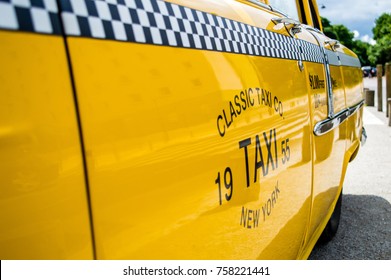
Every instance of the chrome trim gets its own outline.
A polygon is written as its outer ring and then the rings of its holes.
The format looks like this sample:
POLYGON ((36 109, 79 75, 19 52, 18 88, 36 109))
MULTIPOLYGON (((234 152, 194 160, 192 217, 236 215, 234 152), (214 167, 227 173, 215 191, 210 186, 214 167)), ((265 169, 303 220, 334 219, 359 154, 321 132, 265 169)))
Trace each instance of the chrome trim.
POLYGON ((302 24, 302 25, 306 30, 315 32, 319 34, 324 36, 324 33, 318 29, 308 25, 302 24))
POLYGON ((337 66, 341 66, 341 61, 339 55, 339 53, 331 51, 331 50, 326 49, 326 54, 328 58, 329 64, 330 65, 337 66))
POLYGON ((356 57, 351 56, 344 53, 340 53, 341 64, 344 66, 348 66, 361 68, 361 64, 359 59, 356 57))
POLYGON ((277 24, 280 23, 292 25, 296 25, 298 26, 302 24, 298 21, 288 17, 284 17, 282 18, 272 18, 271 20, 275 23, 277 24))
MULTIPOLYGON (((339 57, 339 61, 338 63, 334 60, 329 62, 330 65, 338 66, 343 65, 341 66, 361 67, 361 64, 358 58, 356 57, 351 56, 342 52, 338 52, 337 55, 339 57)), ((335 48, 341 47, 341 45, 339 41, 330 39, 329 40, 325 40, 324 44, 326 45, 330 45, 333 51, 335 51, 335 48), (331 45, 333 45, 334 44, 333 48, 331 45)), ((302 28, 303 27, 308 31, 312 31, 324 36, 326 36, 321 31, 311 26, 306 25, 302 24, 302 28)), ((330 50, 326 49, 326 52, 333 52, 330 50)), ((327 56, 330 58, 330 55, 327 56)), ((318 42, 320 44, 319 39, 318 42)))
POLYGON ((247 0, 247 1, 252 3, 263 8, 267 9, 271 11, 273 11, 272 7, 269 5, 263 3, 258 0, 247 0))
POLYGON ((329 118, 333 118, 334 116, 334 103, 333 94, 331 77, 330 66, 327 54, 326 55, 326 50, 323 46, 322 48, 325 58, 325 67, 327 84, 327 88, 328 104, 328 114, 329 118))
POLYGON ((363 107, 363 106, 365 102, 365 100, 363 100, 356 105, 348 108, 349 112, 349 116, 354 114, 355 113, 362 107, 363 107))
POLYGON ((298 21, 287 17, 282 17, 284 18, 272 18, 271 21, 277 25, 278 24, 283 24, 288 32, 291 36, 293 39, 295 35, 296 34, 302 32, 301 25, 302 24, 298 21))
POLYGON ((277 9, 270 5, 269 6, 272 12, 274 12, 279 14, 286 18, 289 18, 289 16, 285 13, 277 9))
POLYGON ((354 106, 343 110, 332 117, 331 118, 329 117, 326 119, 317 123, 314 128, 314 133, 316 136, 320 136, 325 134, 337 127, 342 123, 350 116, 357 112, 364 104, 364 100, 361 101, 361 102, 354 106))
POLYGON ((325 74, 326 82, 327 95, 328 99, 327 98, 328 106, 328 119, 333 119, 334 117, 334 111, 333 94, 331 77, 330 70, 330 66, 328 56, 325 47, 322 45, 321 40, 314 32, 310 32, 310 34, 314 37, 317 42, 320 49, 323 54, 325 62, 324 63, 325 74))
POLYGON ((360 140, 361 144, 361 146, 364 146, 366 142, 367 138, 367 134, 365 129, 366 128, 362 127, 362 131, 360 140))
POLYGON ((337 50, 335 49, 340 47, 340 44, 338 40, 330 39, 326 40, 325 40, 324 44, 327 45, 329 45, 332 50, 335 51, 337 50))

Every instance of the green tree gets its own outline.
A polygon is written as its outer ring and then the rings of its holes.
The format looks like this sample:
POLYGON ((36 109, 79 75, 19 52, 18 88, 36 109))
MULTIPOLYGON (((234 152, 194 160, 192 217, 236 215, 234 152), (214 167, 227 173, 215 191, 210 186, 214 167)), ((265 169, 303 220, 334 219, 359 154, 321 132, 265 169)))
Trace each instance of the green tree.
POLYGON ((372 64, 383 64, 383 65, 387 62, 391 62, 391 35, 386 35, 381 38, 377 40, 375 45, 370 47, 369 54, 369 60, 370 60, 372 64))
POLYGON ((349 30, 346 26, 342 25, 332 25, 330 21, 326 18, 321 17, 321 21, 322 19, 323 30, 326 36, 330 37, 330 38, 338 40, 339 42, 347 47, 356 53, 359 58, 362 65, 370 65, 371 63, 368 53, 371 46, 367 43, 363 42, 359 40, 354 40, 354 33, 349 30))
POLYGON ((361 63, 361 65, 365 66, 366 65, 374 65, 376 64, 371 63, 368 53, 371 46, 369 43, 361 41, 362 40, 354 40, 353 43, 352 51, 355 52, 359 59, 361 63))
POLYGON ((332 25, 330 21, 326 18, 321 17, 321 19, 323 27, 323 31, 325 35, 333 39, 337 40, 344 45, 349 48, 352 48, 354 35, 346 26, 339 24, 341 25, 332 25))
POLYGON ((353 47, 353 43, 354 33, 349 30, 346 26, 342 25, 333 25, 333 29, 336 34, 337 34, 337 38, 340 43, 344 45, 348 48, 352 49, 353 47))
POLYGON ((375 20, 375 26, 372 30, 374 35, 374 39, 376 40, 380 39, 384 36, 391 35, 391 14, 385 13, 375 20))
POLYGON ((337 39, 337 35, 334 31, 333 26, 332 27, 331 23, 327 18, 321 17, 322 27, 323 25, 323 31, 325 35, 332 39, 337 39))
POLYGON ((375 22, 375 26, 372 30, 374 35, 374 39, 376 40, 376 44, 369 49, 369 58, 372 64, 384 64, 391 61, 391 14, 383 13, 375 22))

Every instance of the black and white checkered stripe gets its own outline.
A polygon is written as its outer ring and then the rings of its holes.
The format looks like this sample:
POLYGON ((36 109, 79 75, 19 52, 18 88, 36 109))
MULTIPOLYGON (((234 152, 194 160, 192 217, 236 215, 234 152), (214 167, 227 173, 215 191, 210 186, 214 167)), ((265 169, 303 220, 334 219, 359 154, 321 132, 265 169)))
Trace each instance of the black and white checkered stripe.
MULTIPOLYGON (((303 60, 320 63, 324 61, 323 54, 318 46, 305 41, 296 39, 239 22, 182 6, 158 0, 60 0, 61 17, 65 35, 97 38, 185 48, 209 50, 233 53, 296 60, 303 60)), ((0 28, 55 34, 61 34, 60 26, 58 18, 58 9, 55 0, 0 0, 0 28)))
POLYGON ((20 30, 25 31, 42 33, 53 34, 61 34, 60 21, 58 14, 58 9, 56 0, 0 0, 0 29, 20 30))
POLYGON ((66 34, 72 36, 80 36, 168 46, 219 51, 225 52, 297 60, 301 59, 314 62, 323 63, 323 56, 318 46, 309 43, 232 20, 167 2, 156 0, 100 0, 96 1, 88 0, 62 0, 62 17, 66 34))

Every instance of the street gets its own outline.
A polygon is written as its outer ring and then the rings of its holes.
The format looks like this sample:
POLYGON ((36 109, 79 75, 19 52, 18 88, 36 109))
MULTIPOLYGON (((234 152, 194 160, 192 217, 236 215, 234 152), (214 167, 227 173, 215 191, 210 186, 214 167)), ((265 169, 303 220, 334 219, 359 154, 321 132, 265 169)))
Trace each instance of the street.
MULTIPOLYGON (((344 183, 341 220, 338 231, 334 239, 325 245, 317 245, 308 259, 330 259, 338 260, 342 259, 355 260, 391 260, 391 129, 388 125, 388 120, 385 115, 385 110, 379 113, 376 107, 364 107, 364 124, 368 137, 366 144, 361 148, 355 160, 349 164, 344 183)), ((376 78, 364 78, 364 86, 376 91, 376 78)), ((385 81, 383 81, 383 102, 385 99, 385 81)))

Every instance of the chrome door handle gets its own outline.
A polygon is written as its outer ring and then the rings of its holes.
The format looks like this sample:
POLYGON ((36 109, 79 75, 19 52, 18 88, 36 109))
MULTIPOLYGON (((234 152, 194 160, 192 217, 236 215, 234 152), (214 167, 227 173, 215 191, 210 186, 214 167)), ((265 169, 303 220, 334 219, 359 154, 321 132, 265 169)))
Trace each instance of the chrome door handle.
POLYGON ((272 21, 273 22, 276 24, 283 24, 291 36, 294 37, 294 35, 301 32, 302 31, 301 24, 299 21, 286 17, 282 17, 284 18, 273 18, 272 21))
POLYGON ((329 45, 334 52, 336 49, 336 48, 340 47, 340 44, 338 40, 330 39, 328 41, 327 39, 324 43, 325 45, 329 45))

